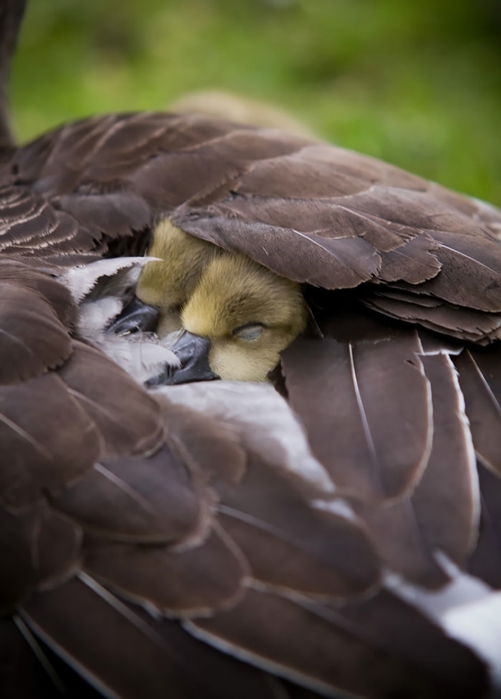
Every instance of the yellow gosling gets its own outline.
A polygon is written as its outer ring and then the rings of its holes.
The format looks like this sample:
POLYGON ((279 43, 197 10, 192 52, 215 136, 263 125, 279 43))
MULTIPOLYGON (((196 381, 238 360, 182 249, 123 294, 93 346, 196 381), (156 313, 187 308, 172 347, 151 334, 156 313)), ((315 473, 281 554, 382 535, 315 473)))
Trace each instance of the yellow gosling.
POLYGON ((268 373, 279 363, 279 353, 284 349, 305 329, 307 322, 307 308, 299 284, 278 276, 262 266, 239 254, 223 252, 207 264, 181 314, 182 325, 188 332, 208 338, 211 343, 209 362, 211 367, 222 379, 248 381, 266 381, 268 373))
POLYGON ((210 260, 221 253, 218 247, 188 234, 173 225, 169 219, 165 219, 159 223, 154 232, 153 242, 148 252, 149 256, 162 258, 158 261, 153 261, 145 266, 137 283, 136 296, 145 303, 160 308, 160 321, 157 332, 161 337, 181 327, 180 314, 181 307, 191 295, 203 270, 210 260))

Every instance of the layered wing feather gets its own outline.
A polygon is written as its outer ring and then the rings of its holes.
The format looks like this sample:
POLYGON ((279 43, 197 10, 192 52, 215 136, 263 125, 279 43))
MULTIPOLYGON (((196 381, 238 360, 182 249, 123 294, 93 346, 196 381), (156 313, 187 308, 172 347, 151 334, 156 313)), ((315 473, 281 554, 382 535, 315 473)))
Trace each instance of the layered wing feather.
POLYGON ((298 341, 284 352, 283 365, 291 404, 301 417, 307 428, 313 452, 329 471, 336 485, 349 496, 368 502, 399 500, 418 481, 427 462, 431 445, 432 425, 431 402, 429 385, 418 358, 420 347, 418 336, 411 332, 388 341, 345 343, 330 339, 298 341))
MULTIPOLYGON (((498 404, 497 373, 501 357, 496 341, 488 350, 461 344, 494 341, 501 323, 499 211, 372 159, 270 130, 256 130, 206 118, 156 114, 133 114, 93 118, 57 129, 18 150, 2 163, 0 199, 0 316, 0 432, 1 604, 21 615, 0 634, 18 651, 6 663, 15 674, 29 638, 44 685, 78 694, 69 666, 85 679, 78 692, 122 696, 296 699, 318 696, 390 697, 483 696, 489 683, 481 649, 469 649, 444 633, 441 616, 426 616, 385 590, 385 576, 394 575, 418 596, 426 590, 446 598, 452 583, 451 564, 483 581, 483 595, 500 584, 498 404), (316 338, 303 338, 285 352, 282 364, 286 401, 253 388, 216 393, 201 387, 198 406, 174 388, 170 400, 145 390, 80 335, 67 268, 107 256, 144 253, 155 220, 166 215, 187 232, 249 256, 278 273, 326 290, 307 290, 316 338), (473 451, 489 470, 474 464, 473 451)), ((88 285, 76 298, 90 304, 88 285)))

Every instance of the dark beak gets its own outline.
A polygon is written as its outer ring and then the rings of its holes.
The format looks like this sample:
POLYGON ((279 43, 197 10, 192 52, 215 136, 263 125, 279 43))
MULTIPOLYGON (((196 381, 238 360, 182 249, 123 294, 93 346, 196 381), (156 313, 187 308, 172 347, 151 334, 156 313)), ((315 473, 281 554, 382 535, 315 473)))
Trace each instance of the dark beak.
POLYGON ((145 332, 154 332, 157 326, 159 317, 159 310, 152 306, 145 304, 135 296, 125 307, 121 313, 115 320, 108 329, 108 331, 118 335, 124 335, 140 331, 145 332))
POLYGON ((211 370, 209 363, 210 340, 206 338, 185 331, 172 348, 172 350, 180 360, 181 363, 179 368, 167 366, 163 372, 155 378, 150 380, 147 385, 151 386, 158 385, 172 385, 198 381, 205 381, 219 379, 220 377, 211 370))

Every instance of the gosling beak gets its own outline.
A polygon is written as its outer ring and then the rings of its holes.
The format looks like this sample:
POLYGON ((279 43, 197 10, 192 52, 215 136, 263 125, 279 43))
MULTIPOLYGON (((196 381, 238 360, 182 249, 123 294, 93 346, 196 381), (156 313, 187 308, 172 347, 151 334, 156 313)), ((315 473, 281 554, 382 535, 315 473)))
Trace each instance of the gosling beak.
POLYGON ((172 350, 180 360, 180 367, 175 367, 167 366, 161 374, 147 382, 149 386, 165 384, 172 385, 200 381, 205 381, 219 379, 220 377, 212 371, 209 362, 210 339, 206 338, 184 331, 172 348, 172 350))
POLYGON ((146 304, 141 301, 135 296, 124 308, 121 313, 115 320, 108 329, 108 331, 118 335, 126 335, 140 331, 145 332, 154 332, 157 326, 159 317, 159 310, 152 306, 146 304))

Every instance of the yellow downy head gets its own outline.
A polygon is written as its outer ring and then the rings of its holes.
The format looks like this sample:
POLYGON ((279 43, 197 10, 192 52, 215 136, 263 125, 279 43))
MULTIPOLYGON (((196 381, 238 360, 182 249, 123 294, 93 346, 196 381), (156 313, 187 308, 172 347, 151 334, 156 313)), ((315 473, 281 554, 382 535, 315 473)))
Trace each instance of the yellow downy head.
POLYGON ((254 381, 265 381, 268 374, 279 362, 279 354, 305 329, 307 322, 307 309, 299 284, 279 276, 241 254, 224 251, 211 244, 193 237, 164 222, 155 233, 154 241, 149 254, 163 259, 146 265, 138 282, 137 295, 144 302, 159 307, 161 314, 159 331, 161 335, 180 327, 210 340, 209 364, 222 379, 254 381))
POLYGON ((180 311, 191 295, 200 277, 201 272, 210 260, 219 253, 219 249, 213 245, 188 234, 173 225, 169 219, 165 219, 155 228, 152 245, 148 251, 148 256, 161 258, 157 261, 153 261, 145 266, 138 280, 136 291, 138 298, 145 303, 159 308, 161 314, 157 333, 162 337, 173 331, 181 328, 180 311))

